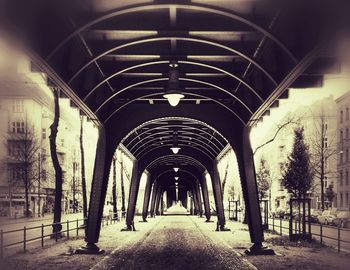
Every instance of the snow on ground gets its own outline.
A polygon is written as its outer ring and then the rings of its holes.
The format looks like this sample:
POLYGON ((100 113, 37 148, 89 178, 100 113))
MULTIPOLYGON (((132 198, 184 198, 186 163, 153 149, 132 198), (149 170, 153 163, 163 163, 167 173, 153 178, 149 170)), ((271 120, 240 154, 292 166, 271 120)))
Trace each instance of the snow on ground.
POLYGON ((246 225, 235 222, 227 222, 231 232, 215 232, 215 223, 204 223, 205 219, 191 216, 166 216, 162 217, 150 218, 148 223, 139 223, 139 217, 135 223, 137 232, 119 232, 124 225, 120 222, 102 229, 99 246, 107 251, 102 255, 72 255, 72 251, 84 243, 82 238, 66 241, 61 241, 57 244, 49 247, 32 249, 26 253, 19 253, 0 262, 0 266, 2 270, 26 269, 31 270, 48 269, 52 270, 59 269, 143 269, 260 269, 264 270, 285 269, 301 269, 305 270, 332 269, 347 269, 350 259, 348 254, 338 253, 334 250, 329 248, 320 248, 317 243, 291 243, 285 238, 271 234, 266 234, 267 244, 275 250, 279 255, 275 256, 263 256, 251 257, 242 255, 245 249, 250 246, 249 235, 246 225))

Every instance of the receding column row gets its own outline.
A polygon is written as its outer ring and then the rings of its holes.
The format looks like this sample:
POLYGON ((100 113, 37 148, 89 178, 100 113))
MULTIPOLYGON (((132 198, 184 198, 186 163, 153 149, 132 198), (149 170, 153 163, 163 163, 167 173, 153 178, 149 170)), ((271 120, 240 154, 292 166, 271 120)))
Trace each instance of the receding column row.
MULTIPOLYGON (((106 194, 110 168, 114 152, 106 146, 108 142, 105 131, 102 127, 99 132, 99 137, 97 146, 93 182, 91 192, 89 212, 86 231, 86 239, 87 245, 79 251, 87 253, 94 253, 99 252, 98 246, 94 245, 98 242, 102 217, 104 203, 106 194)), ((251 250, 262 250, 263 234, 257 188, 253 156, 249 140, 249 132, 245 129, 241 137, 240 147, 235 147, 246 210, 251 240, 254 244, 251 250)), ((145 222, 149 213, 152 217, 161 213, 161 204, 164 187, 159 179, 152 179, 152 174, 148 174, 147 176, 142 217, 145 222)), ((210 175, 217 215, 217 230, 226 230, 225 225, 225 220, 222 189, 217 165, 217 161, 213 161, 212 166, 206 169, 210 175)), ((129 197, 126 221, 126 230, 134 230, 134 219, 137 199, 142 171, 139 170, 138 161, 134 159, 131 177, 129 192, 129 197)), ((200 217, 203 213, 202 205, 204 205, 204 211, 207 222, 211 218, 208 190, 204 174, 203 173, 201 181, 192 181, 192 196, 196 211, 200 217)))

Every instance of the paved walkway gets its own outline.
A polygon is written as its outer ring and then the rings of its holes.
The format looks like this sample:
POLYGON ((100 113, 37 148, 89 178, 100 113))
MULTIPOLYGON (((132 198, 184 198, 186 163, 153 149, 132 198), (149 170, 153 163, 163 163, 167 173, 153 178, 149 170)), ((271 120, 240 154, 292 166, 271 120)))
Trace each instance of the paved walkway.
MULTIPOLYGON (((92 269, 159 269, 217 269, 254 269, 256 268, 230 248, 219 245, 215 238, 212 238, 214 232, 198 226, 197 221, 204 222, 196 217, 182 216, 166 216, 160 218, 160 221, 153 227, 139 240, 121 250, 117 250, 111 254, 92 269)), ((215 226, 212 222, 210 227, 214 228, 215 226)))
POLYGON ((215 222, 205 223, 205 219, 192 216, 162 216, 164 217, 149 218, 149 223, 140 223, 141 217, 136 217, 135 223, 137 232, 123 232, 119 230, 125 226, 124 221, 103 227, 98 245, 106 251, 103 255, 74 255, 73 250, 84 244, 83 237, 73 238, 67 241, 63 239, 42 248, 29 248, 26 253, 21 252, 13 256, 5 254, 5 258, 0 263, 0 270, 14 270, 18 269, 35 270, 41 269, 56 270, 62 269, 77 270, 128 269, 128 270, 141 269, 230 269, 288 270, 292 269, 315 270, 326 270, 330 269, 339 270, 347 269, 350 264, 349 253, 337 253, 334 249, 323 247, 316 243, 302 243, 289 242, 287 237, 265 233, 266 243, 274 249, 279 255, 275 256, 241 256, 246 248, 251 245, 247 226, 238 222, 228 222, 227 226, 232 230, 228 232, 215 232, 215 222))

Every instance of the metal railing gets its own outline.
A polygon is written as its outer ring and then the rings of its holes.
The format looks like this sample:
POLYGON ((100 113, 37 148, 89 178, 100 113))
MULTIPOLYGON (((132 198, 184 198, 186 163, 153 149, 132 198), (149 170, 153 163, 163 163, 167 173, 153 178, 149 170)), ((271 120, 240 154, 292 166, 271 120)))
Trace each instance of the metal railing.
MULTIPOLYGON (((307 231, 311 232, 312 239, 317 240, 320 244, 320 246, 331 246, 337 249, 338 253, 342 250, 350 251, 350 229, 346 228, 342 228, 339 226, 334 226, 324 225, 317 223, 312 222, 310 226, 306 226, 307 231)), ((280 235, 289 235, 290 231, 290 217, 286 218, 279 217, 279 218, 272 216, 267 219, 268 223, 268 227, 271 231, 276 233, 280 235)), ((242 222, 244 221, 244 212, 240 210, 233 209, 229 209, 228 214, 228 218, 235 221, 242 222)), ((295 219, 292 223, 292 230, 301 230, 300 223, 298 227, 297 221, 295 219)))
MULTIPOLYGON (((349 251, 350 249, 350 229, 333 226, 318 224, 320 223, 311 223, 311 226, 306 227, 311 234, 312 238, 319 241, 321 247, 325 245, 335 247, 339 253, 343 249, 349 251)), ((281 235, 289 235, 290 226, 289 219, 278 218, 272 217, 268 219, 269 227, 272 231, 281 235)))
MULTIPOLYGON (((23 228, 11 230, 0 230, 0 258, 3 258, 5 250, 9 248, 18 246, 18 247, 22 246, 23 252, 27 251, 28 245, 30 243, 41 241, 40 242, 41 247, 44 247, 46 238, 57 242, 61 238, 70 239, 73 235, 78 238, 80 229, 85 229, 85 218, 79 219, 63 221, 59 223, 44 224, 29 227, 25 226, 23 228), (58 225, 60 224, 62 227, 61 231, 56 232, 52 232, 53 225, 58 225), (50 233, 46 232, 50 229, 50 233)), ((101 227, 107 226, 115 223, 121 219, 114 219, 114 213, 110 213, 102 218, 101 227)), ((120 216, 118 212, 118 218, 120 216)))

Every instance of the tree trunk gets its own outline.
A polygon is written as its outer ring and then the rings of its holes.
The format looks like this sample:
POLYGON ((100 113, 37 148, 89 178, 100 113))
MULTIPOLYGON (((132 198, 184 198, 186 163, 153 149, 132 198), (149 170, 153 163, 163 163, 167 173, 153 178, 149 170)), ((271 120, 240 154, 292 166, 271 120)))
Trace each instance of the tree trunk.
POLYGON ((222 199, 224 202, 224 192, 227 178, 228 172, 229 163, 227 163, 225 170, 225 172, 222 184, 222 191, 221 189, 222 195, 222 199))
POLYGON ((29 188, 27 183, 25 183, 25 203, 26 201, 25 206, 25 215, 28 219, 29 215, 29 188))
POLYGON ((322 158, 321 165, 320 179, 321 189, 321 208, 323 212, 325 210, 324 193, 324 160, 323 162, 324 157, 322 155, 321 160, 322 158))
POLYGON ((113 158, 113 184, 112 188, 113 208, 113 219, 118 219, 117 206, 117 200, 116 183, 116 160, 117 159, 113 158))
POLYGON ((62 229, 61 220, 62 204, 61 206, 62 198, 62 187, 63 183, 62 176, 62 169, 59 163, 57 152, 56 141, 58 130, 60 114, 59 105, 59 91, 57 88, 53 88, 54 102, 54 119, 52 124, 50 127, 51 133, 49 137, 51 157, 53 164, 55 172, 55 198, 54 207, 53 232, 54 236, 58 234, 62 229))
POLYGON ((38 168, 38 172, 39 170, 38 175, 38 217, 41 217, 41 204, 40 206, 41 200, 41 156, 39 152, 38 159, 38 163, 39 161, 38 168))
POLYGON ((73 212, 74 213, 78 212, 76 210, 77 205, 76 204, 76 181, 75 172, 76 164, 75 159, 74 157, 73 168, 73 185, 72 192, 73 198, 72 202, 73 212))
POLYGON ((86 186, 85 167, 85 157, 83 141, 83 116, 81 116, 80 119, 81 123, 80 132, 80 143, 81 161, 81 175, 82 187, 83 205, 83 211, 84 225, 87 217, 87 195, 86 186))
POLYGON ((121 212, 122 210, 122 215, 124 218, 125 214, 125 191, 124 187, 123 170, 123 163, 121 160, 121 171, 120 169, 121 176, 120 174, 121 178, 121 189, 122 203, 121 212))

